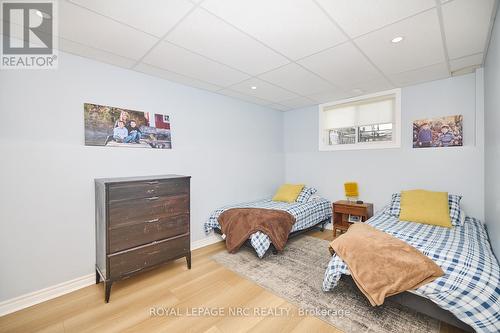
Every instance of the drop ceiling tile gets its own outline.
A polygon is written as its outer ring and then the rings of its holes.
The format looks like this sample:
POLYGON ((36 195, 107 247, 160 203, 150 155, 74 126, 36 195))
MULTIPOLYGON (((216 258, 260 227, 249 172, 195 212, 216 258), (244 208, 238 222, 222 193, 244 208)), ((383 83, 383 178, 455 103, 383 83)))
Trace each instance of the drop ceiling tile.
POLYGON ((273 104, 265 105, 268 107, 277 110, 282 111, 286 111, 291 110, 291 108, 280 104, 274 103, 273 104))
POLYGON ((58 47, 61 51, 81 56, 102 62, 126 68, 130 68, 134 65, 136 61, 132 59, 127 58, 104 51, 86 46, 75 42, 59 38, 59 47, 58 47))
POLYGON ((455 0, 442 5, 443 21, 449 57, 454 58, 462 57, 470 54, 484 52, 488 36, 490 21, 494 4, 494 0, 483 0, 479 1, 465 0, 455 0))
POLYGON ((468 74, 475 73, 475 72, 480 66, 475 65, 477 66, 472 66, 468 67, 458 70, 452 72, 451 75, 452 77, 464 75, 468 74))
POLYGON ((271 84, 256 78, 252 78, 242 82, 230 87, 230 89, 247 95, 252 96, 272 102, 278 102, 284 100, 291 99, 299 96, 293 93, 271 84), (254 90, 250 88, 253 86, 257 88, 254 90))
POLYGON ((192 78, 220 86, 225 87, 246 79, 250 76, 243 73, 213 61, 167 42, 161 42, 141 61, 150 65, 192 78))
POLYGON ((267 105, 271 102, 256 97, 247 95, 230 89, 225 89, 218 91, 218 93, 227 96, 246 101, 252 103, 260 105, 267 105))
POLYGON ((325 10, 341 27, 351 38, 367 33, 385 26, 436 6, 435 0, 391 0, 377 1, 355 0, 318 0, 318 2, 325 10))
POLYGON ((369 80, 364 81, 359 83, 354 86, 346 87, 348 93, 353 96, 361 94, 365 94, 383 91, 386 90, 392 89, 395 87, 391 83, 387 81, 387 79, 379 75, 377 78, 369 80))
POLYGON ((335 101, 345 99, 351 96, 350 94, 344 91, 340 90, 328 90, 330 91, 326 91, 308 96, 309 98, 313 100, 319 104, 321 104, 335 101))
POLYGON ((301 95, 307 95, 331 89, 333 89, 333 86, 325 80, 298 65, 294 63, 289 64, 261 75, 258 77, 264 80, 285 88, 301 95))
POLYGON ((128 58, 137 60, 143 56, 159 39, 109 19, 85 9, 65 1, 59 1, 59 36, 65 39, 112 53, 121 55, 128 58))
POLYGON ((380 74, 351 42, 348 42, 308 57, 298 61, 302 65, 306 68, 314 72, 339 87, 350 87, 364 81, 373 79, 379 76, 380 74))
POLYGON ((198 8, 192 13, 167 36, 167 40, 214 60, 218 61, 232 67, 253 75, 261 73, 283 65, 289 62, 287 59, 248 36, 234 28, 218 18, 204 10, 198 8))
POLYGON ((69 0, 69 1, 109 17, 143 31, 154 35, 161 38, 195 6, 189 0, 163 0, 129 1, 125 3, 121 0, 69 0))
POLYGON ((295 60, 335 45, 345 41, 346 37, 313 1, 307 0, 225 0, 205 0, 201 6, 283 54, 295 60))
POLYGON ((480 54, 476 54, 467 56, 460 58, 450 60, 450 66, 452 71, 460 70, 465 68, 468 67, 481 65, 483 61, 483 53, 478 53, 480 54))
POLYGON ((295 109, 313 105, 317 104, 316 102, 308 98, 302 97, 297 97, 292 99, 281 101, 278 103, 292 109, 295 109))
POLYGON ((441 63, 426 67, 396 74, 390 75, 390 79, 398 86, 401 87, 429 81, 437 80, 446 78, 450 77, 450 74, 445 63, 441 63))
POLYGON ((408 71, 438 63, 444 62, 444 52, 437 10, 434 9, 418 15, 355 39, 354 41, 369 58, 387 75, 397 73, 408 71), (404 40, 396 45, 390 41, 397 36, 403 36, 404 40))
POLYGON ((166 70, 142 63, 140 63, 133 69, 142 73, 161 78, 189 86, 206 90, 214 92, 222 89, 222 87, 205 82, 201 81, 171 72, 166 70))

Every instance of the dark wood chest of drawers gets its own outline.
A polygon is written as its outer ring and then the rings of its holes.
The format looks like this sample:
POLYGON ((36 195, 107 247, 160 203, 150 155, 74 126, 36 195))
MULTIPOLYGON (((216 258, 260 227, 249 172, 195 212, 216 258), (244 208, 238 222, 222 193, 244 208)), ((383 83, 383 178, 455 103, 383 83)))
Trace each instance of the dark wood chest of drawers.
POLYGON ((153 268, 175 259, 186 257, 188 269, 191 269, 190 236, 190 176, 167 175, 163 176, 95 179, 96 221, 96 284, 103 279, 105 284, 105 302, 109 301, 112 283, 153 268))

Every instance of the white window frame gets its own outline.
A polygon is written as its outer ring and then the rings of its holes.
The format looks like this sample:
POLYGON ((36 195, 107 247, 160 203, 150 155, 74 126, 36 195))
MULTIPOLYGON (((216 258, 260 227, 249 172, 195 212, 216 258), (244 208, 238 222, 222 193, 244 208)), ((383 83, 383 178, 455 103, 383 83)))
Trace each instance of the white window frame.
MULTIPOLYGON (((351 150, 374 149, 399 148, 401 147, 401 88, 388 90, 347 99, 321 104, 318 111, 319 117, 319 130, 318 128, 319 136, 319 151, 326 151, 351 150), (384 142, 359 142, 352 144, 346 144, 330 145, 324 142, 324 129, 325 114, 324 109, 343 104, 353 103, 384 96, 388 96, 393 94, 395 97, 395 102, 393 126, 392 141, 384 142)), ((358 135, 358 129, 356 126, 356 135, 358 135)))

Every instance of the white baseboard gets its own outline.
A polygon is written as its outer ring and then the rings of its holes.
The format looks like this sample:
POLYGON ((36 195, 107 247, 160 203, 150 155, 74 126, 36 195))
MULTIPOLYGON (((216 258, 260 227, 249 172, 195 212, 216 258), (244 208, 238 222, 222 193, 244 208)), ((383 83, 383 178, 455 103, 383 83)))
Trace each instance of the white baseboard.
MULTIPOLYGON (((14 298, 1 302, 0 303, 0 317, 46 301, 85 287, 89 286, 95 283, 95 274, 90 274, 85 276, 68 281, 49 287, 14 298)), ((191 249, 194 250, 222 241, 222 238, 218 235, 213 235, 191 243, 191 249)))
POLYGON ((46 288, 17 297, 6 301, 0 302, 0 317, 8 314, 57 297, 88 286, 95 283, 95 274, 91 274, 68 281, 46 288))
POLYGON ((191 244, 191 250, 195 250, 206 246, 214 244, 224 240, 218 235, 214 234, 200 240, 194 241, 191 244))

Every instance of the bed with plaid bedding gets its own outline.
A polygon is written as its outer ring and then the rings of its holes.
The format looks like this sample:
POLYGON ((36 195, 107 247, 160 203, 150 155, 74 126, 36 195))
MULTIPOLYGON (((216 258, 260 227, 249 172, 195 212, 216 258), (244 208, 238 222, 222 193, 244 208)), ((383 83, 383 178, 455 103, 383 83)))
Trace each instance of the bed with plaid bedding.
MULTIPOLYGON (((478 332, 500 332, 500 271, 498 263, 492 252, 486 231, 481 222, 475 218, 467 217, 463 226, 456 226, 450 229, 417 223, 400 221, 396 217, 386 214, 384 210, 365 222, 376 228, 392 235, 406 242, 419 250, 437 263, 444 271, 445 275, 428 284, 422 286, 411 292, 429 299, 444 309, 449 311, 478 332)), ((323 291, 329 291, 333 290, 342 274, 350 274, 346 264, 335 254, 330 261, 324 276, 323 291)))
MULTIPOLYGON (((330 218, 332 215, 331 203, 327 200, 322 198, 316 198, 305 203, 294 202, 294 203, 277 202, 270 199, 265 199, 253 202, 231 205, 220 208, 214 211, 204 225, 206 234, 216 228, 220 228, 218 221, 218 217, 226 210, 233 208, 256 208, 275 209, 285 211, 294 216, 296 221, 290 232, 306 229, 319 223, 320 222, 330 218)), ((262 258, 270 246, 271 242, 268 236, 259 231, 250 236, 251 244, 255 250, 259 258, 262 258)))

